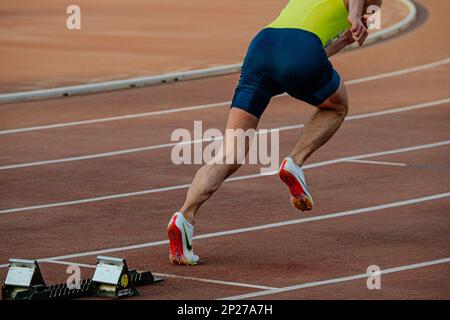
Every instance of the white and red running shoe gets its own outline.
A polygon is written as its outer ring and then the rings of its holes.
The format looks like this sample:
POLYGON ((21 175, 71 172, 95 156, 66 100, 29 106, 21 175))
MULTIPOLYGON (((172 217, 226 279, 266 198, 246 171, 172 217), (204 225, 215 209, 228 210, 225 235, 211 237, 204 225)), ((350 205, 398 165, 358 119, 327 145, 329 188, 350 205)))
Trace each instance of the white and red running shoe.
POLYGON ((314 203, 311 195, 307 187, 306 182, 302 168, 295 164, 292 158, 288 157, 289 158, 284 159, 280 168, 279 172, 279 176, 282 181, 288 186, 291 194, 291 202, 294 207, 302 211, 311 211, 314 203))
POLYGON ((178 265, 184 265, 191 266, 199 264, 199 257, 194 254, 193 249, 193 244, 194 226, 188 222, 185 218, 182 213, 178 212, 173 215, 170 221, 168 227, 168 234, 170 242, 170 252, 169 259, 171 263, 178 265))

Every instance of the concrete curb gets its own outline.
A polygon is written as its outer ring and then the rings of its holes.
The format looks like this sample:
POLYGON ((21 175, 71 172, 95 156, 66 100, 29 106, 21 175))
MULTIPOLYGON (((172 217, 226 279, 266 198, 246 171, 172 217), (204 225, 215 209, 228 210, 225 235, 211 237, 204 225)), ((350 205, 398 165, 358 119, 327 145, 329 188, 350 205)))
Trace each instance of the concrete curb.
MULTIPOLYGON (((240 62, 236 64, 226 65, 215 67, 183 72, 176 72, 153 76, 141 77, 88 84, 30 91, 0 94, 0 104, 14 103, 64 97, 68 96, 97 93, 105 92, 123 89, 143 87, 173 82, 190 80, 230 74, 239 72, 242 65, 240 62)), ((410 0, 398 0, 408 7, 409 13, 407 17, 398 23, 382 31, 373 34, 369 36, 366 42, 367 45, 372 44, 377 41, 386 39, 398 34, 410 26, 415 22, 417 15, 417 9, 414 3, 410 0)), ((356 49, 359 46, 353 45, 346 50, 356 49)))

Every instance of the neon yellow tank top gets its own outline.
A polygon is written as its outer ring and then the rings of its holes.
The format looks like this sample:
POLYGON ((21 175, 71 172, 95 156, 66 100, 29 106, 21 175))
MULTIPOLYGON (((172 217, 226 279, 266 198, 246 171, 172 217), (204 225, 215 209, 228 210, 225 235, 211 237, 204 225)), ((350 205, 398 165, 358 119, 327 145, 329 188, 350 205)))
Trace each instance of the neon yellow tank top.
POLYGON ((343 0, 290 0, 276 20, 265 28, 292 28, 305 30, 316 34, 321 40, 324 47, 332 40, 342 32, 350 28, 348 17, 349 13, 345 5, 343 0))

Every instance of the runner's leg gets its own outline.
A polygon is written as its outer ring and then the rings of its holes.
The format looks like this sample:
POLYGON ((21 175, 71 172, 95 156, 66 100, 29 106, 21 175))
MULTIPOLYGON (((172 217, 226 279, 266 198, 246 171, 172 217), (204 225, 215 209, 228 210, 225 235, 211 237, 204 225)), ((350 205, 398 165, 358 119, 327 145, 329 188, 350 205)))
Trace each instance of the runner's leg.
POLYGON ((348 113, 348 98, 345 84, 341 81, 338 91, 335 93, 322 104, 320 105, 315 113, 305 126, 302 135, 290 155, 296 164, 301 167, 304 163, 311 155, 328 141, 329 141, 341 126, 348 113))
MULTIPOLYGON (((201 205, 211 197, 219 188, 225 180, 241 167, 236 158, 232 161, 225 161, 232 155, 237 156, 236 150, 230 150, 238 147, 238 143, 229 141, 230 137, 225 136, 223 146, 222 164, 213 163, 204 165, 197 173, 188 192, 184 205, 180 211, 191 224, 194 224, 196 214, 201 205)), ((259 120, 258 118, 243 110, 234 107, 230 111, 226 130, 230 129, 234 130, 241 129, 245 131, 257 128, 259 120)), ((249 146, 246 142, 245 147, 245 155, 248 153, 249 146)), ((235 140, 235 137, 230 138, 235 140)))

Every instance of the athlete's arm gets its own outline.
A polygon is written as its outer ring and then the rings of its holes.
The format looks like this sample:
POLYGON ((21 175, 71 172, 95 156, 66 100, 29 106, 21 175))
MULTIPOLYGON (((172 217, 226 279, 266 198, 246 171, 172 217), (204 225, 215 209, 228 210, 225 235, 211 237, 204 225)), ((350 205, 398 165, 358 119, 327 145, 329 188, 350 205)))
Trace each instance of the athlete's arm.
POLYGON ((353 44, 355 41, 350 30, 349 30, 342 34, 337 41, 333 43, 325 49, 328 57, 330 57, 336 54, 342 50, 347 46, 353 44))
POLYGON ((368 35, 368 31, 362 20, 364 5, 366 0, 349 0, 349 22, 351 23, 352 27, 350 30, 352 34, 354 40, 361 46, 363 45, 368 35))

